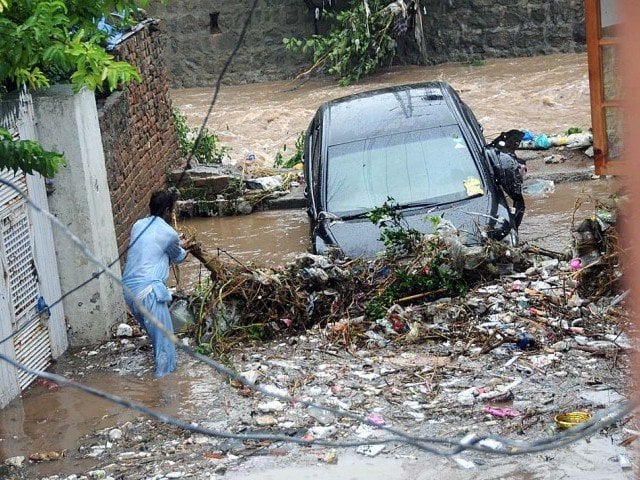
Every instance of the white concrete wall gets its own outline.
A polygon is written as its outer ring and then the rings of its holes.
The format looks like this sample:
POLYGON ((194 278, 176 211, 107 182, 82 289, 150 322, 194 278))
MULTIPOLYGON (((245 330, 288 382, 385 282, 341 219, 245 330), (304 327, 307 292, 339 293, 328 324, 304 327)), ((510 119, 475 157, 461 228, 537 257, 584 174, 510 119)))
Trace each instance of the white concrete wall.
MULTIPOLYGON (((58 85, 33 96, 38 140, 45 149, 55 150, 64 154, 68 164, 54 178, 55 191, 48 196, 50 211, 72 231, 103 264, 109 264, 118 258, 118 254, 102 145, 94 94, 85 89, 74 95, 68 85, 58 85)), ((126 318, 126 312, 120 285, 104 273, 95 278, 73 293, 68 293, 102 270, 88 259, 63 231, 54 226, 54 239, 63 294, 67 294, 63 304, 68 327, 69 341, 73 346, 93 344, 109 339, 110 327, 126 318)), ((110 269, 120 277, 119 265, 117 261, 110 269)))
MULTIPOLYGON (((60 278, 55 256, 53 232, 50 220, 29 206, 31 222, 33 226, 32 239, 34 250, 33 254, 40 280, 39 285, 40 293, 48 304, 53 305, 50 310, 51 314, 48 323, 51 351, 53 359, 57 359, 69 347, 62 303, 52 304, 61 298, 60 278)), ((20 103, 20 117, 22 121, 17 125, 21 140, 37 140, 37 135, 32 101, 30 95, 20 103)), ((49 210, 44 179, 41 175, 37 174, 26 176, 29 198, 36 206, 45 211, 49 210)))

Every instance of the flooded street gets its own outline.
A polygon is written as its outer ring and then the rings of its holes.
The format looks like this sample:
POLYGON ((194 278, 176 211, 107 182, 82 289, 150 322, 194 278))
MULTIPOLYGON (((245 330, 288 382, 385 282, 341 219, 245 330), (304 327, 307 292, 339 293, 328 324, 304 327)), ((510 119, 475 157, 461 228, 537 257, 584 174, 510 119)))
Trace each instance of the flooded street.
MULTIPOLYGON (((64 450, 72 452, 77 450, 83 438, 88 434, 115 424, 120 425, 135 418, 135 414, 105 399, 100 399, 88 394, 69 388, 49 390, 46 385, 35 384, 25 393, 22 399, 13 402, 3 410, 0 416, 0 458, 8 458, 20 455, 64 450)), ((183 396, 178 389, 165 388, 167 383, 176 382, 177 378, 164 383, 164 387, 158 381, 131 377, 124 379, 116 374, 97 371, 81 379, 88 386, 99 388, 149 406, 168 414, 176 414, 183 396)), ((61 462, 43 462, 34 466, 33 473, 39 475, 50 475, 88 469, 94 462, 92 458, 80 460, 70 458, 62 468, 61 462)), ((69 372, 69 377, 73 376, 73 372, 69 372)))
MULTIPOLYGON (((381 423, 416 435, 455 438, 478 431, 528 441, 556 435, 555 414, 573 408, 597 413, 621 401, 627 387, 628 355, 618 352, 615 357, 596 354, 573 343, 574 330, 619 336, 621 325, 604 322, 599 308, 579 310, 566 329, 530 312, 543 295, 547 278, 537 277, 515 297, 513 278, 492 286, 477 297, 492 310, 479 313, 466 304, 452 308, 452 298, 440 305, 454 313, 470 310, 467 330, 481 331, 480 321, 513 314, 507 329, 525 328, 542 339, 540 348, 526 351, 514 343, 485 350, 486 345, 471 347, 470 337, 448 337, 448 314, 439 320, 437 311, 426 323, 442 329, 422 343, 390 342, 382 346, 367 340, 364 330, 353 330, 361 346, 347 345, 348 335, 332 337, 328 325, 265 342, 248 340, 216 358, 239 372, 254 372, 261 385, 287 392, 297 400, 274 406, 272 397, 242 389, 208 367, 179 352, 178 372, 161 379, 153 379, 150 347, 144 337, 118 338, 107 344, 66 354, 55 368, 57 372, 200 426, 229 433, 279 433, 299 437, 317 427, 326 429, 328 438, 337 441, 361 439, 363 424, 346 416, 321 417, 297 401, 301 398, 385 420, 381 423), (481 396, 506 391, 491 405, 521 410, 517 419, 488 415, 481 396), (469 404, 459 394, 478 390, 469 404)), ((636 462, 632 449, 621 443, 635 427, 632 419, 561 449, 515 457, 465 452, 453 458, 439 457, 402 443, 392 443, 376 458, 357 453, 354 447, 336 450, 336 463, 327 462, 329 447, 297 446, 287 442, 245 442, 193 434, 149 420, 142 415, 68 387, 50 389, 48 384, 34 385, 0 414, 0 478, 76 480, 87 478, 150 480, 189 478, 207 480, 358 480, 497 479, 532 480, 555 479, 632 479, 634 471, 621 463, 624 457, 636 462), (1 462, 9 458, 53 451, 66 451, 64 458, 36 463, 26 460, 19 476, 1 462), (115 428, 122 437, 110 438, 115 428)), ((511 127, 553 134, 571 127, 590 127, 586 54, 569 54, 527 58, 490 60, 481 66, 457 65, 399 68, 373 77, 358 85, 340 89, 329 80, 312 80, 300 85, 284 82, 223 87, 207 125, 231 151, 231 163, 242 163, 249 152, 257 156, 252 168, 270 167, 277 152, 286 144, 288 154, 320 103, 332 98, 377 87, 430 80, 449 81, 476 113, 488 139, 511 127)), ((245 216, 181 220, 180 230, 195 234, 205 250, 233 263, 276 268, 308 249, 309 225, 305 209, 263 211, 245 216)), ((547 193, 526 195, 527 211, 520 231, 520 241, 560 252, 569 246, 571 222, 591 216, 598 201, 605 200, 619 188, 613 179, 600 179, 554 184, 547 193)), ((172 90, 173 101, 186 115, 190 125, 199 126, 207 111, 212 89, 172 90)), ((208 273, 191 257, 180 267, 182 288, 188 291, 208 273)), ((529 167, 534 179, 548 168, 541 159, 529 167)), ((578 166, 588 173, 590 163, 578 166)))

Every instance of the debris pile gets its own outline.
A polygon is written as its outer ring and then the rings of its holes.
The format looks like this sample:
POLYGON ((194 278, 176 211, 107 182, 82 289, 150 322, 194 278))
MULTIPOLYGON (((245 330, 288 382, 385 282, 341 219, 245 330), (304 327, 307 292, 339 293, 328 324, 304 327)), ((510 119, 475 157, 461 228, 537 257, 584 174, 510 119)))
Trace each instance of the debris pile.
MULTIPOLYGON (((385 318, 370 322, 364 316, 313 325, 306 330, 266 342, 245 342, 227 353, 225 359, 239 374, 262 390, 292 397, 292 401, 277 400, 234 379, 220 377, 205 366, 181 355, 180 363, 192 378, 205 378, 183 402, 193 422, 205 427, 241 435, 281 434, 296 439, 363 443, 346 449, 264 440, 215 438, 181 431, 143 418, 102 429, 87 439, 79 451, 81 456, 94 459, 107 474, 117 479, 124 471, 133 478, 173 478, 175 471, 188 478, 202 472, 230 473, 251 467, 251 461, 266 457, 315 458, 321 464, 335 464, 348 455, 375 457, 387 454, 425 460, 411 445, 378 443, 390 435, 385 426, 419 438, 447 437, 464 443, 480 435, 497 435, 527 441, 554 436, 564 428, 555 418, 567 412, 586 412, 590 415, 623 402, 631 344, 626 332, 626 316, 613 298, 581 299, 565 288, 571 271, 567 263, 554 259, 535 262, 526 272, 505 276, 472 288, 466 296, 441 298, 429 303, 403 307, 396 304, 385 318)), ((604 439, 614 458, 620 457, 618 471, 629 467, 626 447, 638 438, 630 417, 608 429, 604 439)), ((463 452, 446 461, 451 469, 481 469, 492 461, 478 452, 463 452)), ((501 451, 508 447, 491 437, 481 442, 489 450, 501 451)), ((547 472, 547 457, 532 457, 540 472, 547 472)), ((321 268, 307 259, 303 268, 321 268)), ((131 364, 119 353, 117 362, 131 364)), ((105 364, 98 354, 93 361, 105 364)), ((128 355, 141 355, 129 349, 128 355)), ((589 439, 597 444, 599 437, 589 439)))
POLYGON ((601 332, 594 325, 615 325, 622 312, 618 307, 625 294, 619 291, 620 272, 613 216, 601 209, 595 219, 582 222, 575 230, 574 258, 530 246, 512 247, 503 242, 489 241, 480 246, 464 246, 453 228, 444 228, 423 237, 421 245, 410 255, 382 256, 374 260, 350 259, 304 253, 283 267, 266 268, 229 262, 196 249, 194 253, 212 274, 189 300, 189 308, 194 314, 190 333, 198 345, 224 349, 222 338, 268 338, 285 330, 290 336, 318 324, 333 339, 347 347, 373 343, 381 347, 391 342, 419 342, 437 339, 442 342, 463 342, 465 352, 476 347, 482 354, 508 345, 525 350, 550 348, 559 342, 572 342, 583 348, 574 335, 608 335, 611 331, 601 332))

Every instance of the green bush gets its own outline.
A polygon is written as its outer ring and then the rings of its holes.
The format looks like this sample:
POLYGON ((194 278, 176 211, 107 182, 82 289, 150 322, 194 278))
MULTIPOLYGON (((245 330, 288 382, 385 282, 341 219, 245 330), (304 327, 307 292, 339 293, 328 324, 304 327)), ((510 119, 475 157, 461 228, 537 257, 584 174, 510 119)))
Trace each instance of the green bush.
POLYGON ((192 158, 203 164, 220 164, 224 158, 228 157, 229 147, 221 146, 218 137, 204 128, 198 138, 198 129, 189 127, 186 122, 186 118, 177 107, 173 107, 172 112, 175 123, 179 141, 180 153, 186 157, 192 158))
POLYGON ((397 34, 402 34, 407 29, 397 28, 404 20, 401 16, 397 17, 389 6, 389 0, 370 0, 366 2, 352 0, 344 10, 336 12, 323 11, 323 15, 333 24, 326 35, 313 35, 310 39, 284 38, 285 48, 295 52, 312 52, 314 67, 325 66, 328 73, 338 76, 340 86, 345 86, 357 81, 364 76, 377 71, 382 65, 391 63, 396 51, 396 42, 393 36, 395 28, 397 34))
POLYGON ((71 82, 77 91, 85 85, 92 90, 112 91, 120 85, 141 79, 134 67, 125 62, 117 61, 105 49, 107 34, 98 28, 98 20, 116 11, 122 13, 122 21, 125 26, 139 6, 149 2, 143 0, 5 0, 0 11, 0 84, 10 91, 25 85, 31 89, 45 88, 54 83, 71 82))

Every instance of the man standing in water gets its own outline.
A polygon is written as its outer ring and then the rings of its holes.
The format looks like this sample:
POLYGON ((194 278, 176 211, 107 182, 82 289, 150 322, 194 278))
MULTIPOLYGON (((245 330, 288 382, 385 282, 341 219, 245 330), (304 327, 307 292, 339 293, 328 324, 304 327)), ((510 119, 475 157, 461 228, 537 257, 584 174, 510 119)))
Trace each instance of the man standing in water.
POLYGON ((150 216, 139 220, 132 227, 126 264, 122 278, 125 289, 125 299, 133 315, 149 336, 152 342, 155 360, 155 376, 160 377, 174 371, 176 367, 176 351, 172 342, 138 307, 136 303, 141 304, 150 312, 165 329, 173 333, 173 328, 169 310, 169 304, 172 298, 164 280, 168 278, 170 261, 177 264, 184 260, 191 245, 186 239, 181 239, 177 232, 170 226, 171 219, 177 197, 177 191, 171 189, 153 192, 149 204, 150 216), (131 295, 135 296, 137 303, 131 295))

